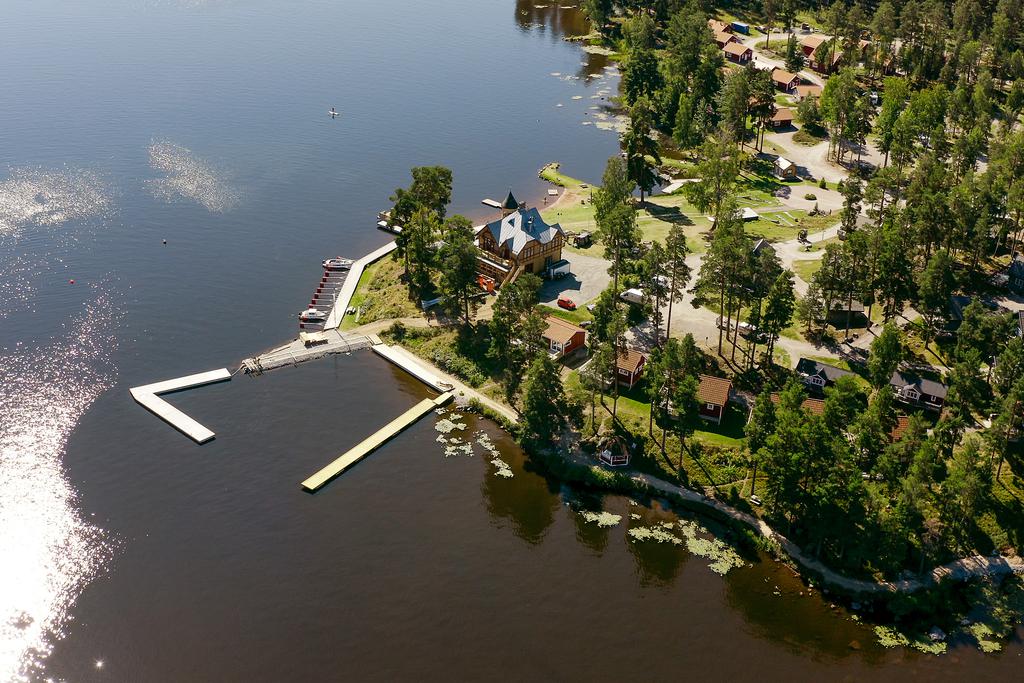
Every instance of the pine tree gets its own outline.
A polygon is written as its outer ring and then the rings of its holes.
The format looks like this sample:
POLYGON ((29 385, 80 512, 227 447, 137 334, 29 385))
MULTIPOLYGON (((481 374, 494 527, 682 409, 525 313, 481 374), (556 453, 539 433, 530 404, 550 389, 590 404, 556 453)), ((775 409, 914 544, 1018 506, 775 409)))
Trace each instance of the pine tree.
POLYGON ((567 422, 566 399, 562 382, 559 376, 559 368, 549 354, 541 353, 533 360, 523 382, 522 423, 523 431, 527 438, 542 446, 553 445, 561 429, 567 422))

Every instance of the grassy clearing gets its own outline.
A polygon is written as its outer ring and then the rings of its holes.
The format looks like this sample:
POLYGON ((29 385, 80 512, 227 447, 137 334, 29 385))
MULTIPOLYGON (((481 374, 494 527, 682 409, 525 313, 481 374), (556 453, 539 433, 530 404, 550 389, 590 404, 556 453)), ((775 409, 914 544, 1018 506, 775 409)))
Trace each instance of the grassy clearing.
POLYGON ((802 259, 793 261, 793 269, 796 275, 805 282, 810 283, 814 275, 821 267, 822 263, 822 259, 802 259))
POLYGON ((543 314, 553 316, 577 324, 587 321, 594 320, 592 315, 582 304, 575 310, 571 311, 558 307, 546 306, 540 307, 543 314))
POLYGON ((793 141, 798 144, 811 147, 815 146, 823 142, 827 139, 825 135, 816 135, 804 127, 797 131, 793 136, 793 141))
POLYGON ((345 330, 382 319, 419 316, 421 312, 414 302, 409 299, 408 289, 401 279, 404 268, 401 262, 391 257, 386 257, 366 268, 360 278, 349 306, 357 308, 357 314, 345 317, 340 329, 345 330))

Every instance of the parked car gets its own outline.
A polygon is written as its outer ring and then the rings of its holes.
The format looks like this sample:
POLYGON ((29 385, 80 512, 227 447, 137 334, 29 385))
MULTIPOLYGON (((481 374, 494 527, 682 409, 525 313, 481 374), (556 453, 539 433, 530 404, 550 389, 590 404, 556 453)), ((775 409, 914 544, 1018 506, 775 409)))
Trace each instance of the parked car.
POLYGON ((577 306, 575 302, 571 299, 567 298, 559 298, 557 301, 557 305, 563 309, 572 310, 576 310, 577 306))

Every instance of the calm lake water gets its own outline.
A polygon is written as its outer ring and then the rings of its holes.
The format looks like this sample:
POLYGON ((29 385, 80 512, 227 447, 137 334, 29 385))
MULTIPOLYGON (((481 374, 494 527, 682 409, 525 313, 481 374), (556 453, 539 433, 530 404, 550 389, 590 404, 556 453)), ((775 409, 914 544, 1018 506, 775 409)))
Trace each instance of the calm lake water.
POLYGON ((722 579, 684 549, 629 540, 627 526, 673 518, 660 503, 584 497, 530 471, 520 451, 491 424, 470 419, 468 430, 488 432, 515 476, 501 478, 478 447, 475 457, 445 457, 429 417, 314 497, 301 492, 298 482, 426 393, 423 387, 365 351, 185 393, 170 399, 217 432, 217 440, 199 448, 133 403, 126 390, 131 386, 228 365, 292 336, 325 256, 362 254, 387 240, 373 228, 375 215, 414 165, 440 163, 455 171, 454 211, 483 218, 479 200, 512 190, 532 202, 544 196, 536 169, 556 159, 572 174, 594 182, 617 147, 616 133, 593 125, 618 77, 605 60, 561 39, 586 29, 577 9, 520 0, 451 0, 445 3, 223 0, 7 0, 0 32, 0 446, 0 680, 148 681, 457 678, 615 679, 694 674, 719 678, 931 680, 1019 672, 1020 644, 993 658, 963 646, 944 658, 878 649, 869 631, 806 590, 785 568, 758 559, 722 579), (611 530, 583 523, 579 506, 624 516, 611 530))

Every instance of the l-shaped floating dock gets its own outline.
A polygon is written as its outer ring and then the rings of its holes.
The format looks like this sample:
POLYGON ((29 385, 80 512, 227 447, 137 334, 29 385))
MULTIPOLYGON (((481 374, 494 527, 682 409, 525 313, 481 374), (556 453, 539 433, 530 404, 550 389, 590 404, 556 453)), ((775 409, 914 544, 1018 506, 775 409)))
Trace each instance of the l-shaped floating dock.
POLYGON ((162 394, 229 380, 232 374, 225 368, 218 370, 210 371, 141 386, 129 389, 132 397, 140 404, 162 419, 200 444, 204 443, 214 438, 215 433, 159 397, 162 394))
POLYGON ((305 491, 314 492, 355 464, 392 438, 427 414, 451 401, 453 397, 453 392, 446 392, 435 398, 423 400, 387 424, 356 446, 301 483, 305 491))

